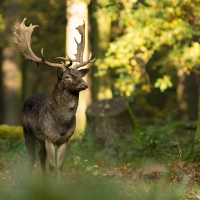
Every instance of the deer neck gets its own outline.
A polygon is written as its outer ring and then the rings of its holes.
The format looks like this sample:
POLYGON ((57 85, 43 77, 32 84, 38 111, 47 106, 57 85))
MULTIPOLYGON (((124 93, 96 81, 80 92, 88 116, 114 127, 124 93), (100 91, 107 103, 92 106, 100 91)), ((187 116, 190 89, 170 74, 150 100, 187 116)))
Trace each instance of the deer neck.
POLYGON ((50 96, 48 104, 51 108, 52 109, 58 114, 56 115, 62 115, 67 112, 69 113, 69 112, 73 115, 74 115, 77 109, 78 105, 79 97, 79 93, 74 93, 63 89, 59 87, 59 84, 56 84, 53 90, 51 95, 50 96))

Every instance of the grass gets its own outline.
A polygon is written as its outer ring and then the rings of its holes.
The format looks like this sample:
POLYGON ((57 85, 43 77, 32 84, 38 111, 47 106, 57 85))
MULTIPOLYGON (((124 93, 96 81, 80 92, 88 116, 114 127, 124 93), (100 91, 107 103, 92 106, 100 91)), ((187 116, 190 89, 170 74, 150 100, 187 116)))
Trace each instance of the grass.
MULTIPOLYGON (((183 160, 184 155, 188 150, 188 145, 185 145, 186 141, 192 141, 193 133, 175 129, 169 121, 170 127, 166 123, 160 122, 154 126, 150 126, 144 129, 134 135, 134 143, 129 146, 119 142, 116 153, 114 148, 100 150, 98 147, 89 140, 84 142, 80 139, 71 139, 67 152, 62 177, 60 181, 48 176, 47 182, 41 179, 41 170, 37 159, 32 177, 27 171, 29 158, 22 138, 15 140, 5 137, 0 139, 0 200, 32 200, 37 199, 60 200, 64 199, 77 200, 95 199, 96 200, 151 200, 179 200, 200 199, 200 186, 197 178, 198 176, 200 181, 200 171, 198 171, 199 162, 196 167, 193 163, 188 163, 183 160), (167 145, 171 140, 175 141, 173 144, 167 145), (183 137, 179 137, 179 132, 183 137)), ((14 135, 22 135, 20 127, 8 127, 4 126, 0 131, 4 129, 4 135, 14 131, 14 135)))
MULTIPOLYGON (((66 157, 62 179, 58 182, 54 179, 48 178, 47 182, 44 182, 41 178, 41 172, 38 159, 36 163, 33 176, 27 173, 28 165, 28 156, 23 144, 23 141, 14 152, 5 152, 4 165, 0 170, 0 200, 32 200, 37 199, 60 200, 64 199, 81 200, 95 199, 96 200, 153 200, 151 199, 158 200, 175 200, 200 199, 199 186, 197 183, 184 179, 181 181, 174 181, 171 174, 171 166, 167 166, 167 163, 152 162, 151 160, 146 160, 142 162, 128 163, 121 164, 116 162, 112 163, 104 163, 97 160, 87 160, 87 153, 85 157, 75 156, 70 154, 74 147, 72 146, 66 157), (92 170, 87 170, 89 166, 98 166, 98 174, 94 175, 92 170), (76 162, 78 157, 79 162, 76 162)), ((84 156, 84 151, 82 151, 80 155, 84 156)), ((176 164, 174 165, 178 165, 178 159, 176 164)))
MULTIPOLYGON (((113 175, 103 176, 94 176, 79 168, 72 169, 67 166, 64 171, 62 180, 57 183, 55 178, 52 182, 50 178, 46 183, 40 179, 40 172, 36 173, 31 177, 24 172, 25 165, 20 167, 18 162, 13 169, 11 167, 4 177, 1 173, 0 184, 0 200, 35 200, 33 199, 41 200, 45 199, 52 200, 60 200, 64 199, 77 200, 86 200, 90 199, 101 200, 153 200, 170 200, 174 200, 199 199, 199 185, 194 183, 190 183, 185 182, 175 183, 171 182, 163 177, 159 180, 155 181, 148 179, 141 178, 138 173, 131 177, 117 173, 113 175)), ((19 161, 22 165, 23 162, 19 161)))

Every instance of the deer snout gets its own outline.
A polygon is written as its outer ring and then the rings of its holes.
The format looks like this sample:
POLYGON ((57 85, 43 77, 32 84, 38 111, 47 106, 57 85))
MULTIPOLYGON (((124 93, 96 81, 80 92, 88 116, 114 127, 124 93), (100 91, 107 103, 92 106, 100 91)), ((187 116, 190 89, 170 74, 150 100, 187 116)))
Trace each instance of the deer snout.
POLYGON ((77 87, 77 89, 81 91, 81 90, 85 90, 87 87, 88 89, 88 87, 87 83, 83 80, 81 80, 77 87))
POLYGON ((78 89, 83 90, 87 89, 88 87, 88 86, 86 82, 82 82, 78 85, 78 89))

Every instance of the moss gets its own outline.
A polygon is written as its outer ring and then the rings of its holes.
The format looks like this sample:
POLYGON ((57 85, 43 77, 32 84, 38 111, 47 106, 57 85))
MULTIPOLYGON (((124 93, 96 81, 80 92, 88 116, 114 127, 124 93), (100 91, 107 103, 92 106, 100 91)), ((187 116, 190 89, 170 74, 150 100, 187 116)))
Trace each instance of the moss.
POLYGON ((4 125, 0 125, 0 139, 9 139, 15 141, 21 139, 23 135, 23 130, 21 126, 12 126, 4 125))

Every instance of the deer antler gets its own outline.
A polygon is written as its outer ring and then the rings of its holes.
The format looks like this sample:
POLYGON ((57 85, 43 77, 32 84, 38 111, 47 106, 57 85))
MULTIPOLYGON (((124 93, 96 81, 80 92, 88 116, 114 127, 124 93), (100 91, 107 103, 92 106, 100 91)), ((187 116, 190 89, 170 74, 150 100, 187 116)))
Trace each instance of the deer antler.
POLYGON ((55 59, 60 59, 65 61, 69 61, 69 64, 65 65, 63 62, 59 63, 52 63, 47 61, 44 56, 43 52, 43 48, 42 47, 41 54, 42 58, 37 57, 33 52, 30 45, 31 37, 32 33, 35 28, 39 28, 39 26, 30 24, 28 28, 25 24, 26 18, 25 18, 20 25, 18 29, 16 26, 16 32, 14 32, 15 38, 16 36, 16 41, 14 41, 21 53, 24 55, 25 59, 30 59, 28 60, 34 61, 38 64, 41 63, 52 67, 61 68, 64 70, 72 65, 73 62, 77 62, 81 64, 75 64, 74 68, 78 68, 77 69, 95 61, 95 58, 91 60, 92 55, 90 53, 90 56, 88 60, 83 62, 83 57, 85 45, 85 22, 81 25, 76 28, 77 29, 81 36, 81 41, 79 44, 75 38, 74 38, 77 45, 77 52, 75 55, 76 58, 72 60, 66 53, 67 58, 63 57, 58 57, 55 59))
MULTIPOLYGON (((73 55, 75 55, 75 59, 70 59, 70 58, 66 53, 67 57, 68 58, 62 57, 57 57, 57 59, 60 59, 65 61, 76 62, 80 63, 81 64, 77 64, 74 66, 73 67, 78 69, 79 68, 84 66, 95 61, 96 58, 92 59, 90 58, 92 58, 92 54, 91 53, 88 60, 83 62, 83 57, 85 46, 85 23, 83 20, 83 24, 78 26, 77 28, 76 28, 81 36, 81 40, 79 44, 76 39, 77 38, 74 38, 77 45, 77 53, 73 55)), ((70 64, 70 63, 68 65, 72 66, 70 64)))
POLYGON ((63 63, 52 63, 47 61, 44 56, 43 52, 43 48, 42 47, 41 53, 42 59, 36 56, 33 52, 30 45, 31 37, 32 33, 35 28, 39 28, 39 26, 30 24, 30 25, 28 28, 25 24, 26 18, 25 18, 20 25, 18 29, 16 26, 16 32, 14 32, 15 38, 16 36, 16 41, 14 41, 21 53, 24 55, 25 59, 30 59, 28 60, 34 61, 38 64, 41 63, 51 67, 62 68, 63 70, 67 69, 65 67, 68 67, 72 65, 72 61, 68 56, 70 62, 67 66, 63 63))
POLYGON ((83 57, 85 46, 85 23, 83 20, 83 24, 78 26, 77 28, 76 28, 81 36, 81 40, 79 44, 76 39, 77 38, 74 38, 77 45, 77 53, 75 55, 76 58, 73 60, 71 61, 76 62, 81 63, 79 64, 74 66, 76 69, 77 67, 77 69, 95 61, 96 58, 92 59, 91 60, 92 55, 90 53, 89 59, 88 61, 84 61, 83 63, 83 57))
POLYGON ((65 61, 69 61, 70 63, 64 66, 67 68, 71 66, 73 62, 73 60, 67 55, 69 54, 66 54, 67 58, 63 57, 57 57, 54 59, 60 59, 65 61))

